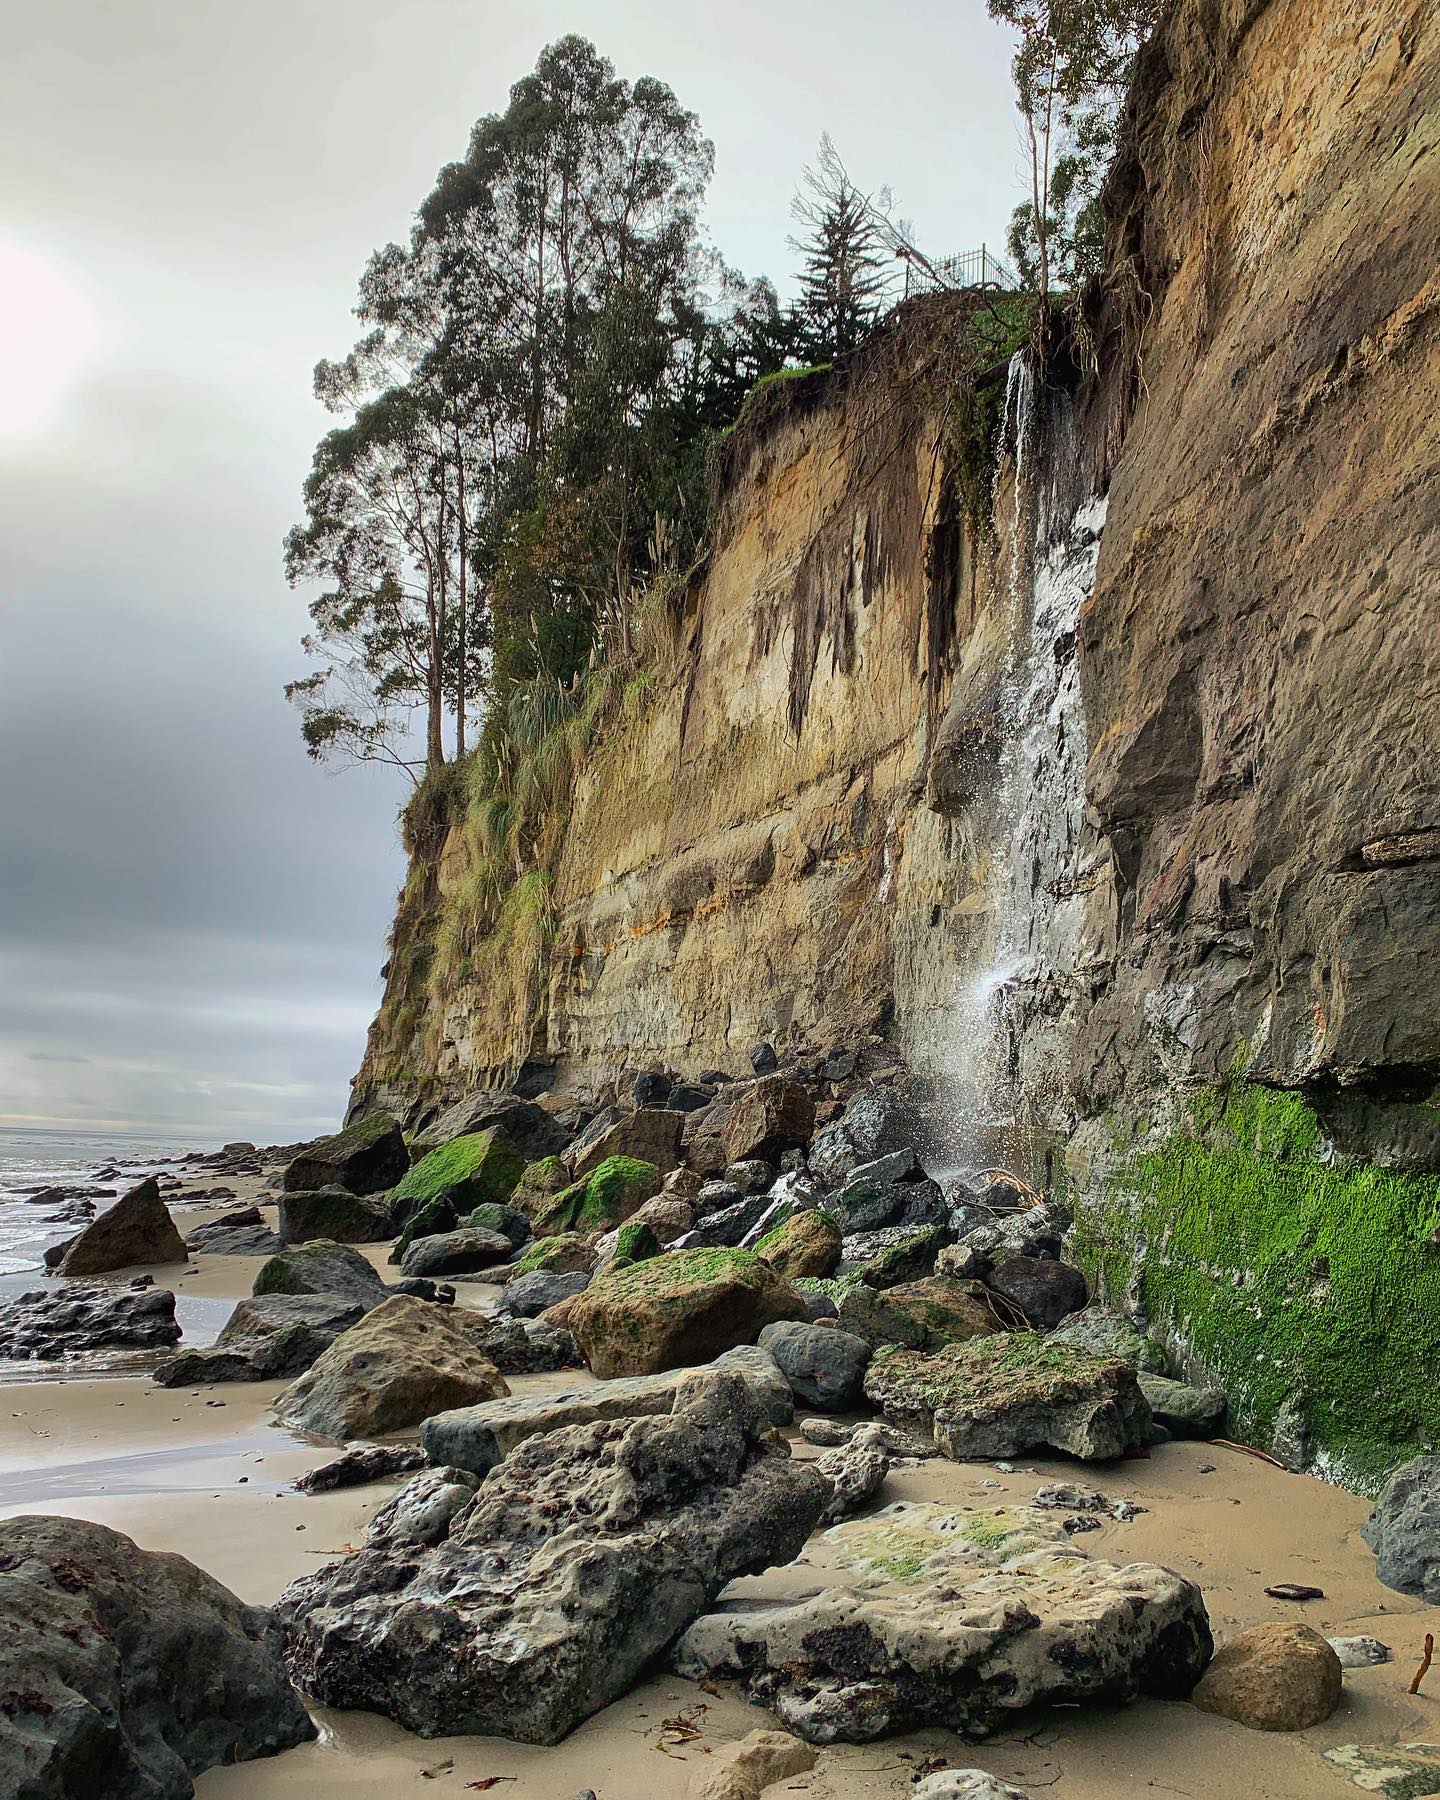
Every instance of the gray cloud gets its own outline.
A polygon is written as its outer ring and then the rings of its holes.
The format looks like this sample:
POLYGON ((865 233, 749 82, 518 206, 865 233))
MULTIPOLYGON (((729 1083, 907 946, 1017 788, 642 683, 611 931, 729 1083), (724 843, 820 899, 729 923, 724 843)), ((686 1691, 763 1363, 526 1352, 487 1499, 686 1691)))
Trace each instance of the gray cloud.
POLYGON ((698 111, 718 150, 708 223, 731 262, 784 276, 789 187, 826 127, 864 182, 890 181, 926 244, 942 252, 1000 240, 1017 184, 1005 45, 980 8, 920 0, 877 12, 870 0, 736 5, 706 13, 650 0, 528 4, 443 0, 259 0, 241 11, 215 0, 28 0, 10 13, 0 88, 0 241, 46 258, 94 312, 98 339, 87 365, 41 428, 0 442, 0 1117, 124 1123, 180 1133, 287 1138, 334 1122, 363 1044, 401 861, 394 817, 402 786, 377 770, 328 775, 305 760, 281 684, 299 671, 303 603, 282 584, 278 553, 323 416, 308 394, 313 361, 350 343, 355 279, 370 248, 405 231, 414 202, 550 38, 583 29, 629 74, 659 73, 698 111))

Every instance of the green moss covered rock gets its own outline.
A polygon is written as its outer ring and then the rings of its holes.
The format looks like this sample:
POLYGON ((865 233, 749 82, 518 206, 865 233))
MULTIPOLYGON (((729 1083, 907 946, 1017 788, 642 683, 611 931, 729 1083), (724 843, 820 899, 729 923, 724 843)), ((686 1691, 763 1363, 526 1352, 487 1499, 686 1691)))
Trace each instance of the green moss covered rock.
POLYGON ((322 1190, 287 1192, 280 1197, 276 1230, 284 1243, 301 1243, 321 1238, 336 1242, 357 1243, 379 1242, 390 1236, 392 1228, 389 1206, 382 1198, 356 1195, 336 1185, 322 1190))
POLYGON ((601 1377, 642 1374, 707 1362, 736 1345, 753 1343, 763 1326, 784 1319, 804 1319, 806 1311, 802 1296, 761 1257, 740 1249, 694 1249, 668 1252, 626 1268, 601 1273, 570 1305, 565 1322, 594 1373, 601 1377))
POLYGON ((982 1284, 934 1276, 879 1291, 859 1281, 849 1286, 837 1303, 840 1325, 872 1345, 893 1344, 915 1349, 936 1349, 946 1344, 965 1342, 1004 1330, 1001 1319, 987 1302, 982 1284))
POLYGON ((646 1224, 631 1221, 621 1226, 618 1231, 614 1257, 610 1266, 616 1270, 642 1262, 659 1254, 662 1247, 652 1230, 646 1224))
POLYGON ((486 1203, 508 1201, 519 1182, 525 1167, 523 1158, 501 1129, 497 1128, 464 1136, 428 1154, 397 1183, 390 1197, 395 1220, 403 1226, 427 1202, 445 1193, 458 1214, 486 1203))
POLYGON ((568 1170, 557 1154, 526 1163, 510 1201, 530 1218, 553 1196, 569 1185, 571 1178, 568 1170))
POLYGON ((792 1214, 758 1241, 754 1250, 784 1277, 793 1280, 798 1277, 827 1277, 833 1274, 842 1255, 843 1240, 839 1225, 828 1213, 817 1209, 806 1209, 792 1214))
POLYGON ((1001 1332, 927 1353, 891 1346, 877 1349, 865 1376, 864 1394, 892 1423, 929 1434, 944 1453, 961 1460, 988 1460, 1048 1447, 1085 1460, 1111 1460, 1148 1441, 1152 1420, 1133 1367, 1114 1359, 1096 1358, 1068 1346, 1056 1346, 1033 1332, 1001 1332))
POLYGON ((644 1202, 659 1193, 663 1177, 655 1164, 627 1157, 616 1156, 605 1159, 586 1177, 560 1190, 531 1215, 537 1235, 568 1231, 603 1233, 626 1221, 644 1202))
POLYGON ((390 1251, 388 1261, 399 1264, 412 1243, 419 1238, 453 1231, 460 1222, 454 1205, 448 1193, 441 1193, 419 1205, 411 1215, 390 1251))
POLYGON ((571 1273, 589 1271, 595 1259, 594 1240, 587 1234, 566 1232, 539 1237, 532 1242, 513 1266, 516 1276, 539 1270, 555 1273, 571 1273))

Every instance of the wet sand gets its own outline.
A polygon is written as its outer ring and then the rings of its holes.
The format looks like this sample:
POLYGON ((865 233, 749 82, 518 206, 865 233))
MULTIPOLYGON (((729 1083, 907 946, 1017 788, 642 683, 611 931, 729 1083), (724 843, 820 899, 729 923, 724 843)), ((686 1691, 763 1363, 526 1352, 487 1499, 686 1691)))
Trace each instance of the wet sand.
MULTIPOLYGON (((1326 1724, 1292 1736, 1252 1732, 1179 1704, 1145 1701, 1128 1708, 1064 1708, 1026 1717, 988 1744, 967 1746, 945 1731, 821 1751, 818 1768, 768 1791, 831 1800, 905 1795, 922 1757, 988 1770, 1033 1792, 1073 1800, 1111 1800, 1142 1794, 1310 1800, 1359 1792, 1322 1754, 1337 1744, 1440 1743, 1440 1680, 1429 1695, 1405 1694, 1425 1631, 1440 1633, 1440 1611, 1381 1587, 1358 1531, 1370 1511, 1368 1501, 1219 1446, 1171 1443, 1146 1460, 1097 1470, 1057 1458, 1029 1459, 1008 1475, 982 1464, 918 1461, 891 1474, 880 1504, 938 1501, 981 1509, 1029 1499, 1042 1481, 1075 1480, 1150 1509, 1127 1524, 1109 1520, 1079 1541, 1086 1554, 1113 1561, 1155 1560, 1201 1584, 1217 1639, 1264 1620, 1300 1618, 1329 1635, 1374 1634, 1393 1647, 1394 1662, 1346 1674, 1343 1704, 1326 1724), (1264 1586, 1291 1580, 1323 1587, 1326 1598, 1301 1605, 1266 1598, 1264 1586)), ((292 1481, 336 1452, 273 1426, 268 1411, 280 1382, 161 1391, 140 1374, 0 1381, 0 1516, 41 1511, 83 1517, 121 1529, 148 1548, 179 1550, 249 1601, 272 1602, 289 1581, 359 1541, 367 1519, 393 1491, 393 1482, 310 1498, 293 1492, 292 1481)), ((318 1712, 319 1740, 275 1759, 210 1771, 197 1780, 199 1800, 380 1800, 411 1792, 442 1800, 489 1776, 511 1777, 495 1791, 528 1800, 566 1800, 588 1786, 603 1800, 682 1797, 712 1748, 774 1721, 734 1696, 657 1675, 550 1749, 479 1738, 419 1740, 374 1715, 318 1712), (702 1728, 699 1742, 667 1743, 662 1721, 682 1711, 702 1728)), ((219 1321, 249 1288, 260 1258, 199 1255, 190 1266, 151 1271, 187 1302, 211 1304, 219 1321)), ((822 1534, 795 1565, 733 1584, 735 1596, 795 1596, 835 1580, 822 1534)), ((569 1384, 569 1375, 511 1378, 514 1391, 569 1384)), ((496 1290, 467 1282, 461 1303, 487 1307, 496 1290)), ((182 1231, 208 1216, 204 1208, 181 1210, 182 1231)), ((386 1245, 366 1252, 384 1269, 386 1245)), ((819 1454, 797 1440, 795 1455, 819 1454)))

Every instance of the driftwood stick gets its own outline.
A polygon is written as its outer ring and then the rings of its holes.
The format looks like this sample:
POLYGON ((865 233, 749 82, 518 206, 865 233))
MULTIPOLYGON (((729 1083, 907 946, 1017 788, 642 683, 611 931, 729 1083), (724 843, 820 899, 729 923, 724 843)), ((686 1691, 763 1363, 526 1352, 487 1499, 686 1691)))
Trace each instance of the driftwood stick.
POLYGON ((1434 1645, 1434 1634, 1427 1633, 1424 1639, 1422 1659, 1413 1678, 1408 1691, 1412 1695, 1418 1695, 1424 1677, 1430 1669, 1434 1645))

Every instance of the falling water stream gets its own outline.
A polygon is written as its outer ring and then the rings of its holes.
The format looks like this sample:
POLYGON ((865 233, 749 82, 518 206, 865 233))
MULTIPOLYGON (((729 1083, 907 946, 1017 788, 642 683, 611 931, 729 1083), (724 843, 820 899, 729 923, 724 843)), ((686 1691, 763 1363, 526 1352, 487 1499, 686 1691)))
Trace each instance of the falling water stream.
POLYGON ((1080 611, 1093 586, 1106 501, 1080 486, 1072 400, 1062 392, 1039 391, 1029 363, 1017 355, 1009 370, 1004 427, 1013 471, 1005 668, 999 707, 1000 741, 994 821, 987 861, 990 928, 985 966, 972 976, 955 1000, 944 1067, 950 1090, 945 1107, 957 1163, 968 1169, 998 1164, 1020 1171, 1037 1166, 1036 1142, 1064 1124, 1067 1030, 1085 886, 1083 834, 1086 740, 1078 677, 1076 634, 1080 611))

